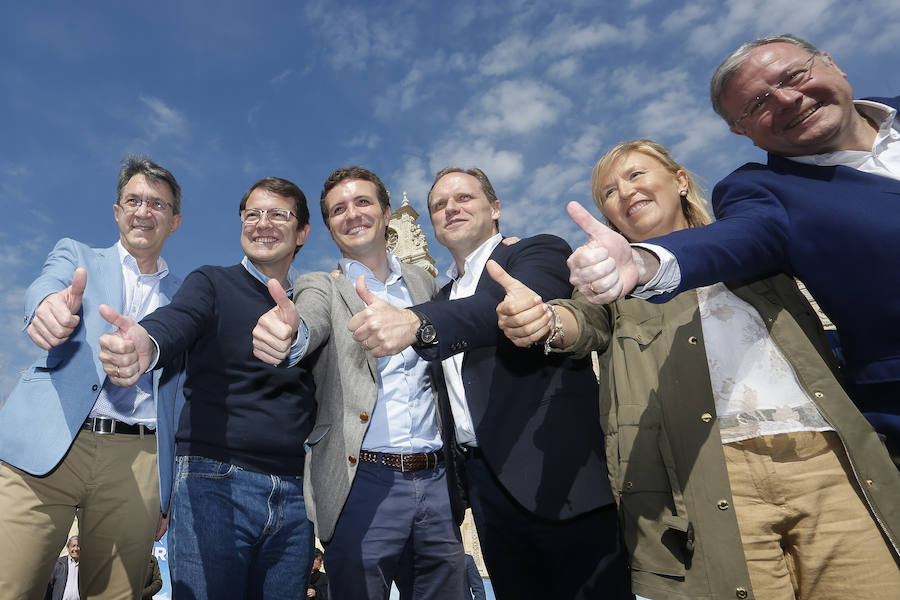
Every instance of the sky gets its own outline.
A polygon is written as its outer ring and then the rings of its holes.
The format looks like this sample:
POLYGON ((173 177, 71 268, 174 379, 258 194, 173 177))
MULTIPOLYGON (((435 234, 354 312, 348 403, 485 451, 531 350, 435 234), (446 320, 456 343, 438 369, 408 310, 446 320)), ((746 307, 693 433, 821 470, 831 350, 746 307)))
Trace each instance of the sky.
POLYGON ((311 205, 311 236, 293 264, 301 271, 333 269, 339 256, 317 210, 322 183, 333 169, 358 163, 381 175, 398 208, 404 191, 417 212, 441 274, 451 265, 450 255, 435 242, 424 201, 435 172, 446 166, 480 167, 489 175, 500 198, 502 231, 506 235, 558 234, 577 247, 586 237, 566 216, 564 205, 572 199, 592 208, 589 172, 606 149, 625 139, 648 136, 668 146, 676 159, 698 175, 707 188, 746 161, 764 161, 764 154, 745 138, 732 134, 709 106, 709 75, 729 51, 757 36, 792 32, 827 50, 848 77, 857 95, 897 95, 900 81, 896 60, 900 23, 896 0, 833 0, 619 1, 461 0, 453 2, 233 1, 83 2, 4 2, 0 50, 0 254, 0 398, 4 398, 38 351, 22 331, 24 292, 59 237, 70 236, 95 247, 110 247, 119 236, 112 215, 118 167, 127 153, 146 154, 175 174, 183 189, 183 223, 162 252, 171 269, 182 277, 201 264, 234 264, 240 260, 238 203, 245 190, 263 176, 290 178, 304 190, 311 205))

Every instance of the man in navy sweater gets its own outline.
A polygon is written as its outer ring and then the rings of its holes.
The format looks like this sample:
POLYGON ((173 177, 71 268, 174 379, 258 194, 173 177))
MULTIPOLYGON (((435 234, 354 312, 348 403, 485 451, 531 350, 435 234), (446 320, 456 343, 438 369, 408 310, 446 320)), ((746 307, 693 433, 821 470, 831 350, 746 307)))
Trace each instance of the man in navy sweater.
POLYGON ((177 418, 175 479, 170 513, 169 552, 174 595, 181 598, 287 598, 306 588, 313 557, 313 531, 306 515, 303 493, 304 440, 312 428, 315 412, 314 385, 304 365, 290 371, 263 363, 252 355, 248 342, 258 317, 275 306, 266 285, 269 279, 280 281, 290 295, 296 274, 290 263, 309 234, 309 214, 304 194, 295 184, 281 178, 264 178, 252 186, 242 197, 239 212, 242 223, 241 244, 246 256, 240 264, 229 267, 202 266, 189 275, 170 305, 143 318, 139 325, 104 305, 100 313, 119 330, 101 337, 101 359, 114 384, 125 385, 147 370, 185 357, 184 407, 168 415, 162 405, 158 418, 177 418))

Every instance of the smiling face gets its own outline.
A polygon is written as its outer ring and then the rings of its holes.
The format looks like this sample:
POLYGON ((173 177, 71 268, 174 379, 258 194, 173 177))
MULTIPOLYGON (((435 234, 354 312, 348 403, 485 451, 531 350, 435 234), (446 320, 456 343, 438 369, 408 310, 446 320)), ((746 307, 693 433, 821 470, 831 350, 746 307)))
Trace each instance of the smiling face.
POLYGON ((738 127, 732 127, 733 132, 749 137, 756 146, 778 155, 791 156, 823 153, 848 148, 861 118, 855 110, 853 103, 853 93, 844 73, 833 62, 827 54, 818 56, 812 61, 808 79, 795 88, 772 90, 776 84, 789 80, 791 74, 805 65, 811 55, 807 50, 790 43, 771 43, 753 49, 741 67, 725 84, 721 98, 721 105, 733 121, 743 114, 755 98, 767 92, 771 92, 765 109, 743 120, 738 127))
POLYGON ((367 263, 366 258, 377 256, 384 256, 386 251, 385 240, 385 231, 390 218, 391 212, 389 207, 382 208, 378 200, 375 184, 369 181, 358 179, 346 179, 334 186, 325 196, 325 208, 329 216, 328 223, 329 232, 341 251, 343 256, 367 263))
POLYGON ((478 179, 466 173, 452 172, 443 176, 434 184, 429 197, 429 210, 437 241, 449 249, 458 265, 484 242, 498 232, 498 222, 500 215, 500 200, 492 202, 488 199, 478 179))
MULTIPOLYGON (((276 225, 266 215, 253 225, 242 224, 241 245, 245 254, 256 267, 267 276, 283 282, 294 256, 296 248, 304 243, 309 233, 309 225, 299 226, 296 215, 290 217, 287 223, 276 225)), ((257 187, 248 196, 245 209, 284 209, 292 212, 296 211, 294 199, 275 194, 262 187, 257 187)))
POLYGON ((673 173, 656 159, 642 152, 632 151, 615 160, 604 173, 600 174, 600 191, 601 209, 606 218, 632 243, 687 228, 688 223, 683 210, 680 192, 688 189, 688 180, 686 172, 680 169, 673 173))
POLYGON ((155 273, 158 259, 165 241, 181 224, 182 216, 173 214, 172 208, 174 199, 170 188, 166 182, 149 180, 142 173, 132 177, 123 189, 120 201, 114 205, 114 218, 120 230, 120 240, 123 246, 137 261, 142 273, 155 273), (127 208, 122 204, 131 199, 141 201, 141 205, 134 210, 127 208), (158 200, 166 206, 159 212, 150 209, 151 202, 158 200))
POLYGON ((76 562, 78 562, 80 557, 80 547, 78 538, 73 538, 67 545, 68 555, 76 562))

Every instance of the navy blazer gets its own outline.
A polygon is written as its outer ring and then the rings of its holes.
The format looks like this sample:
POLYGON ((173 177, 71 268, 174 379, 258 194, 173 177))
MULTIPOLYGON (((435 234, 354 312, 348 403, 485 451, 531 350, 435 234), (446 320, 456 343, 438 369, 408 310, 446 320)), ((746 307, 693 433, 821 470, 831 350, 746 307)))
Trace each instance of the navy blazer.
MULTIPOLYGON (((685 290, 721 281, 761 277, 781 272, 800 278, 838 329, 850 378, 860 384, 900 380, 900 270, 895 265, 900 252, 900 181, 841 166, 811 166, 770 154, 766 165, 749 162, 722 180, 713 191, 713 204, 717 221, 708 227, 680 231, 647 241, 667 248, 677 257, 682 277, 681 285, 672 293, 653 300, 662 302, 685 290)), ((871 99, 898 108, 900 97, 871 99)))
MULTIPOLYGON (((461 373, 478 442, 486 461, 505 488, 524 508, 541 517, 556 519, 572 517, 613 502, 608 480, 602 429, 599 424, 598 387, 589 358, 575 360, 559 355, 544 356, 541 347, 522 349, 511 343, 498 327, 496 309, 506 292, 484 271, 472 297, 448 301, 452 283, 441 289, 442 299, 415 306, 435 325, 439 339, 437 345, 417 350, 426 360, 443 360, 459 352, 465 352, 461 373)), ((512 275, 546 299, 571 296, 566 260, 572 251, 566 242, 555 236, 539 235, 510 246, 499 245, 490 256, 512 275)), ((446 416, 448 400, 445 390, 440 398, 446 416)))

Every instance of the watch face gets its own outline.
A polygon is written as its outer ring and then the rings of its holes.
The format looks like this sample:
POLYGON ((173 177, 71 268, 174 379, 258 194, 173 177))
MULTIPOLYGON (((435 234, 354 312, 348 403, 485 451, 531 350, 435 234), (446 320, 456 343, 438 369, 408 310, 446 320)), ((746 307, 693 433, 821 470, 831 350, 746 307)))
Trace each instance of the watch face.
POLYGON ((436 330, 432 324, 426 324, 419 330, 421 342, 425 344, 429 344, 433 343, 436 338, 436 330))

